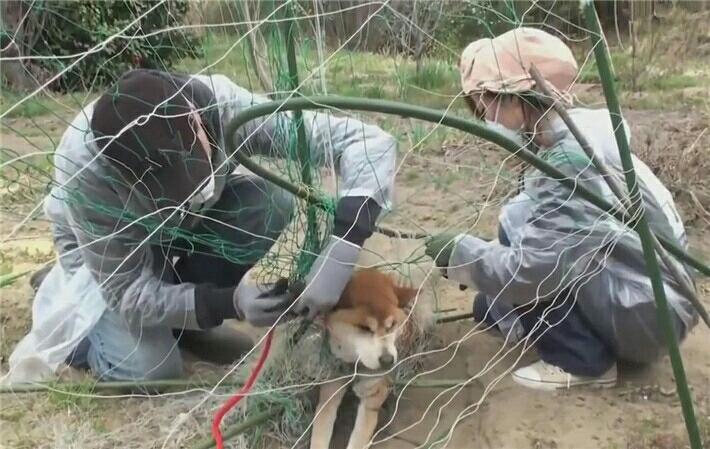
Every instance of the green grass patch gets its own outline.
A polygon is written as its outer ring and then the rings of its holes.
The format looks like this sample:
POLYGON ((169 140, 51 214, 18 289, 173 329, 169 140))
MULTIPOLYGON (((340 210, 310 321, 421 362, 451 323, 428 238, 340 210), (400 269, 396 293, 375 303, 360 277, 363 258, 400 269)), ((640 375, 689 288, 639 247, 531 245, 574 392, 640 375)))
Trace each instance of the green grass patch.
POLYGON ((449 129, 446 127, 438 126, 434 129, 432 125, 415 122, 408 135, 409 145, 412 146, 417 146, 417 151, 439 150, 445 142, 449 129))
POLYGON ((416 70, 416 65, 412 64, 413 67, 409 67, 405 80, 406 83, 426 90, 431 90, 449 92, 453 88, 458 91, 459 82, 460 84, 458 70, 442 60, 425 59, 420 65, 419 71, 416 70))
MULTIPOLYGON (((36 95, 31 98, 26 100, 13 109, 6 117, 10 118, 31 118, 52 113, 52 105, 55 104, 54 100, 45 96, 36 95)), ((0 96, 0 114, 4 114, 19 102, 26 96, 21 93, 5 91, 0 96)))
POLYGON ((647 89, 652 90, 670 90, 697 87, 703 85, 703 79, 697 76, 693 76, 685 74, 669 74, 650 78, 645 84, 647 89))
POLYGON ((93 390, 93 384, 88 383, 78 383, 71 385, 64 383, 58 385, 56 390, 48 390, 47 395, 49 402, 55 407, 59 409, 68 409, 68 408, 86 411, 93 410, 96 406, 96 402, 92 396, 93 390))
MULTIPOLYGON (((447 62, 433 58, 422 60, 418 73, 414 61, 408 58, 372 53, 341 50, 334 54, 332 49, 326 49, 320 59, 313 42, 305 41, 299 44, 297 56, 300 80, 303 84, 302 92, 307 95, 322 92, 322 81, 324 81, 329 94, 404 101, 435 107, 446 107, 459 89, 458 70, 447 62), (321 75, 325 76, 324 80, 319 79, 321 75)), ((206 73, 224 74, 240 86, 255 92, 263 91, 249 57, 246 42, 239 42, 239 37, 226 34, 212 34, 203 41, 203 58, 185 58, 176 66, 177 70, 187 73, 196 73, 208 66, 206 73)), ((279 73, 272 64, 267 64, 272 80, 282 79, 286 73, 279 73)), ((285 47, 277 41, 274 49, 285 54, 285 47)))
MULTIPOLYGON (((629 77, 632 64, 632 58, 630 54, 612 49, 610 54, 614 71, 617 81, 622 81, 629 77)), ((578 80, 579 83, 601 83, 596 62, 596 61, 592 55, 585 65, 580 68, 578 80)))

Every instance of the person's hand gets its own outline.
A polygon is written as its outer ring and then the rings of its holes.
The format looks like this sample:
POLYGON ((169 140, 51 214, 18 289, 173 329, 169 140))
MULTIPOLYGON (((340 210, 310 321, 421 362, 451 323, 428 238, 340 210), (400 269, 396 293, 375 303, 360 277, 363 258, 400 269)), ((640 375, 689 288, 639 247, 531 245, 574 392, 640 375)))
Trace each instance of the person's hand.
MULTIPOLYGON (((442 276, 448 279, 446 268, 448 268, 450 259, 457 242, 458 234, 450 233, 443 233, 432 236, 426 240, 425 247, 425 253, 434 260, 437 266, 441 268, 442 276)), ((459 285, 459 289, 463 291, 468 288, 464 285, 459 285)))
POLYGON ((456 241, 458 234, 450 233, 443 233, 430 236, 425 243, 425 254, 434 260, 437 266, 441 268, 447 268, 449 265, 449 261, 455 247, 456 241))
MULTIPOLYGON (((234 306, 237 312, 239 319, 244 320, 255 326, 260 327, 270 326, 276 323, 292 303, 292 295, 288 291, 288 286, 282 282, 262 284, 256 282, 248 272, 242 279, 235 290, 233 298, 234 306)), ((287 315, 283 318, 289 319, 287 315)))
POLYGON ((301 315, 305 315, 310 319, 321 313, 326 313, 337 304, 346 285, 350 279, 359 255, 361 247, 335 236, 331 236, 330 241, 319 255, 305 279, 305 288, 294 307, 295 312, 301 315))

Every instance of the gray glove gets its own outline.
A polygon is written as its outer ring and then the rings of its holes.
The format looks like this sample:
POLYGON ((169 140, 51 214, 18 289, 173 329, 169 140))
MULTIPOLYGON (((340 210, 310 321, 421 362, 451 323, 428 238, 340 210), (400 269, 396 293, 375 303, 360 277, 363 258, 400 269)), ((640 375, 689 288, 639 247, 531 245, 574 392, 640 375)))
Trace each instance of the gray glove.
MULTIPOLYGON (((233 300, 235 309, 240 320, 245 320, 255 326, 261 327, 270 326, 277 322, 280 316, 287 310, 291 303, 288 292, 283 289, 276 288, 276 284, 261 284, 256 282, 251 276, 251 272, 247 272, 240 282, 234 292, 233 300)), ((284 316, 284 320, 291 317, 284 316)))
POLYGON ((337 237, 331 236, 329 242, 315 261, 309 273, 306 277, 306 286, 293 310, 300 315, 306 314, 311 319, 317 315, 329 311, 337 304, 346 285, 350 279, 361 250, 359 246, 337 237))

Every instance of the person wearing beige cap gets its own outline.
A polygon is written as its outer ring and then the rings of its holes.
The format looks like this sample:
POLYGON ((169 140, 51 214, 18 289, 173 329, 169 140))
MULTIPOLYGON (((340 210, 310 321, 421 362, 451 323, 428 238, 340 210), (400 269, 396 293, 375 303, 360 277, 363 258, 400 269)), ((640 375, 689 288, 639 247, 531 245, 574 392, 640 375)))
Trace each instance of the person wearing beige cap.
MULTIPOLYGON (((426 250, 450 280, 478 289, 473 306, 474 319, 503 333, 507 342, 536 347, 541 360, 512 373, 515 383, 544 391, 583 385, 612 386, 617 382, 617 360, 648 364, 664 353, 664 340, 656 320, 656 310, 638 235, 623 224, 538 170, 528 169, 523 175, 520 192, 501 209, 498 241, 488 241, 466 234, 441 234, 428 239, 426 250)), ((577 65, 572 53, 562 40, 541 30, 520 27, 492 39, 480 39, 468 45, 462 54, 460 68, 463 93, 474 116, 523 145, 531 145, 543 159, 583 186, 609 199, 615 197, 560 117, 549 106, 550 101, 561 102, 598 157, 621 181, 623 174, 608 110, 573 108, 570 90, 576 79, 577 65), (553 98, 544 98, 528 71, 534 65, 546 81, 553 98)), ((633 157, 648 219, 653 231, 687 248, 686 232, 669 192, 642 161, 633 157)), ((670 273, 665 272, 664 281, 678 340, 682 340, 698 321, 693 308, 670 273)))

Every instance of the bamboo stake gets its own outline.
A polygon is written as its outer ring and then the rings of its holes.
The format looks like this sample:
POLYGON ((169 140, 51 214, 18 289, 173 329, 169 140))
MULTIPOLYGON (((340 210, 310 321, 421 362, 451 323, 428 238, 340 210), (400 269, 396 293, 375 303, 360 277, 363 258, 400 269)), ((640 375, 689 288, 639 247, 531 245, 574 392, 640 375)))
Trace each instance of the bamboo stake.
POLYGON ((15 273, 11 273, 4 275, 0 276, 0 288, 10 285, 15 281, 20 278, 30 273, 30 271, 22 271, 24 272, 15 273))
MULTIPOLYGON (((243 421, 227 428, 223 434, 223 440, 226 441, 250 429, 251 428, 261 424, 269 419, 274 418, 280 414, 283 410, 283 406, 275 406, 265 411, 255 414, 243 421)), ((216 446, 213 438, 209 437, 204 439, 192 448, 195 449, 210 449, 216 446)))
POLYGON ((438 318, 436 321, 437 324, 453 322, 467 319, 472 318, 473 318, 474 314, 472 313, 465 313, 463 314, 455 315, 438 318))

